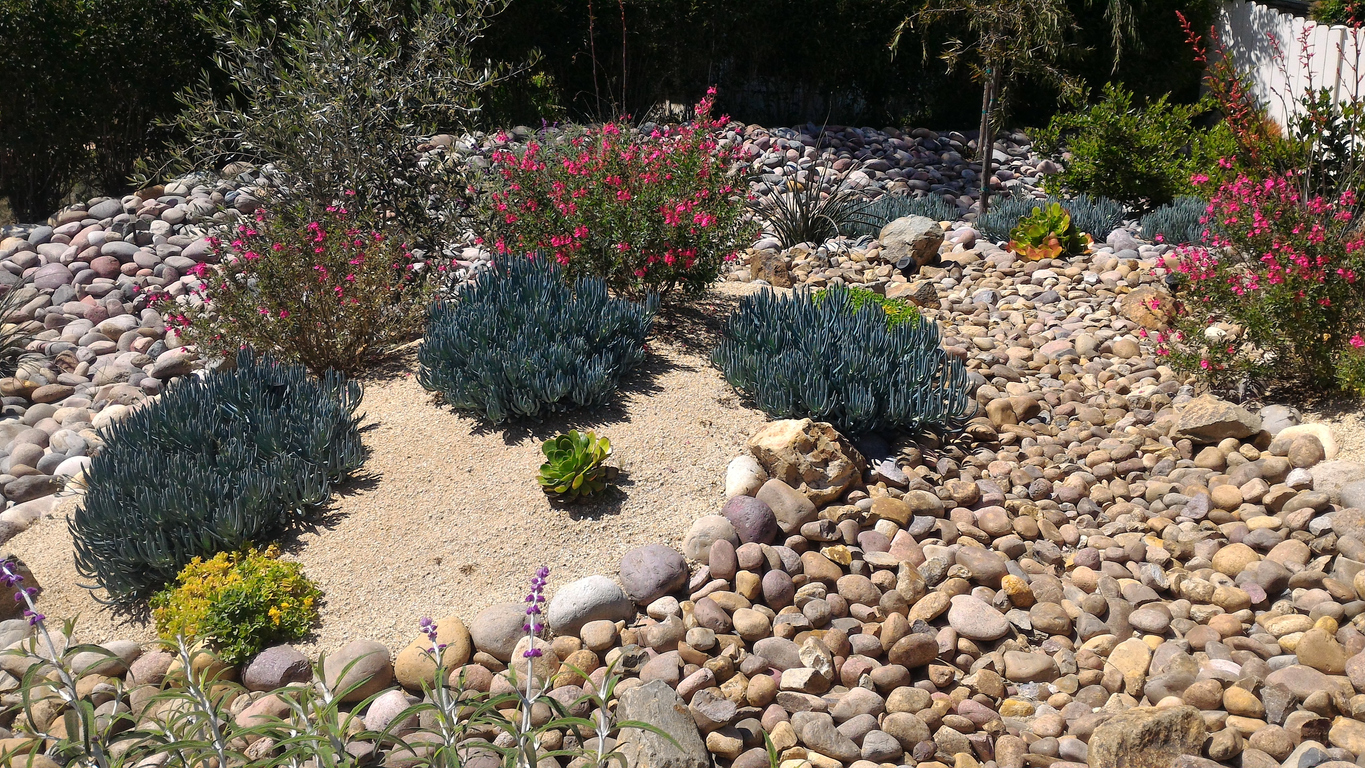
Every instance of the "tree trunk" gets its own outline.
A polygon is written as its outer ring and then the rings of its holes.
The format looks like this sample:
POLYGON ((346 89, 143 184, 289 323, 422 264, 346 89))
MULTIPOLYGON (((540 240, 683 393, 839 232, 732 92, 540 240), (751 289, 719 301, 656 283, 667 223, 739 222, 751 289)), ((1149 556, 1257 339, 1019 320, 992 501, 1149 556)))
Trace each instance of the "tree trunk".
POLYGON ((994 94, 997 77, 995 68, 987 66, 983 86, 983 95, 981 119, 978 141, 978 146, 981 159, 981 180, 979 206, 980 214, 986 214, 989 206, 989 184, 993 152, 993 142, 990 119, 995 94, 994 94))

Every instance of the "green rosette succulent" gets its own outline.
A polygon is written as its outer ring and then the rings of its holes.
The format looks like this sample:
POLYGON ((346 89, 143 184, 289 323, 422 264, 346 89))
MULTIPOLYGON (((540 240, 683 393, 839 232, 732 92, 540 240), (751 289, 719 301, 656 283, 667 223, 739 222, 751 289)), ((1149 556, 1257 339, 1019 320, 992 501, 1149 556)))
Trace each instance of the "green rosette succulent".
POLYGON ((613 452, 608 438, 599 438, 591 431, 583 433, 573 430, 543 442, 542 449, 547 461, 541 465, 538 480, 544 491, 553 498, 569 503, 601 493, 616 476, 618 468, 605 466, 604 462, 613 452))

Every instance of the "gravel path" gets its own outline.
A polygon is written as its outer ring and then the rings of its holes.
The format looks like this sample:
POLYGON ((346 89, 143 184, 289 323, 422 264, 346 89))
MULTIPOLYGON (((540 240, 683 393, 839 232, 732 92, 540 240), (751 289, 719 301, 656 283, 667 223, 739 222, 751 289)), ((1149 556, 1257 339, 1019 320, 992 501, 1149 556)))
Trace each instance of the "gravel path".
MULTIPOLYGON (((415 361, 409 359, 392 375, 368 382, 362 408, 366 418, 365 442, 372 452, 365 469, 372 475, 342 495, 324 525, 285 544, 286 556, 300 561, 326 594, 322 625, 312 645, 331 650, 352 639, 367 638, 400 648, 415 635, 418 617, 455 614, 467 619, 494 601, 519 599, 537 565, 551 566, 551 589, 591 573, 615 574, 619 557, 630 548, 650 543, 677 544, 694 519, 721 506, 725 466, 765 418, 760 412, 744 407, 704 356, 717 321, 748 286, 729 284, 683 314, 660 320, 644 371, 625 383, 619 407, 597 415, 566 415, 529 428, 488 429, 472 418, 438 406, 414 379, 415 361), (619 493, 601 502, 560 509, 552 506, 534 481, 543 438, 573 427, 594 429, 611 440, 622 474, 619 493)), ((10 542, 11 550, 30 565, 45 591, 40 604, 53 617, 79 616, 82 639, 151 639, 153 629, 136 619, 114 615, 78 586, 64 517, 76 504, 69 499, 50 516, 10 542)))

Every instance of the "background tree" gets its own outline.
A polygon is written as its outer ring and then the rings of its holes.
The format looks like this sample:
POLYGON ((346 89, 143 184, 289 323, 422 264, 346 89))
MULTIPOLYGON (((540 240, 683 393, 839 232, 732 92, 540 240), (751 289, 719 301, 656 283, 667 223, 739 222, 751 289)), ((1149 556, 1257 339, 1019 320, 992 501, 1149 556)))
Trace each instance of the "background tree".
MULTIPOLYGON (((993 147, 993 127, 1008 110, 1014 87, 1026 79, 1052 86, 1060 92, 1063 100, 1076 98, 1083 93, 1084 81, 1063 67, 1064 61, 1078 49, 1068 44, 1070 33, 1076 28, 1075 19, 1066 0, 931 0, 919 11, 905 18, 896 30, 890 47, 894 52, 906 31, 917 27, 927 59, 933 41, 926 32, 933 27, 949 27, 953 31, 944 43, 940 55, 950 72, 965 68, 983 89, 978 148, 982 165, 979 211, 988 211, 993 147)), ((1123 40, 1132 24, 1130 7, 1122 0, 1110 0, 1104 16, 1110 21, 1116 64, 1123 40)))

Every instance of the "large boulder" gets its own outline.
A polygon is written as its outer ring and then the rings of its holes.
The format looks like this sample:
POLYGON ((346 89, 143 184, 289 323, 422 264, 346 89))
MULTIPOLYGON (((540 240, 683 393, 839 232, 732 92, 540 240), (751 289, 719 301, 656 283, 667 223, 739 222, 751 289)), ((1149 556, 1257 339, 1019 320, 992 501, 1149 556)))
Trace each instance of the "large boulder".
POLYGON ((817 507, 829 504, 850 490, 861 486, 866 463, 861 454, 828 423, 815 422, 808 418, 773 421, 760 430, 748 441, 748 447, 772 478, 781 480, 804 495, 817 507))
POLYGON ((626 594, 637 603, 644 605, 679 589, 687 582, 688 570, 684 557, 674 548, 658 544, 652 544, 630 550, 620 560, 620 578, 626 594))
POLYGON ((489 606, 477 614, 469 626, 472 641, 476 650, 486 653, 504 662, 510 661, 515 645, 526 633, 524 626, 526 622, 525 605, 518 603, 497 603, 489 606))
POLYGON ((678 694, 663 681, 656 680, 629 689, 621 695, 616 713, 617 721, 636 721, 650 724, 668 737, 647 729, 627 728, 621 730, 617 747, 631 768, 711 768, 711 759, 691 712, 678 694))
POLYGON ((1187 403, 1180 411, 1177 429, 1183 435, 1201 443, 1216 443, 1229 437, 1241 439, 1256 435, 1261 429, 1261 418, 1237 405, 1209 395, 1204 395, 1187 403))
POLYGON ((1206 726, 1199 710, 1191 706, 1179 706, 1161 709, 1142 707, 1119 713, 1095 729, 1088 744, 1087 762, 1090 768, 1168 768, 1174 759, 1182 755, 1198 755, 1205 739, 1206 726))
POLYGON ((576 635, 584 624, 597 620, 628 620, 635 616, 635 604, 614 581, 604 575, 592 575, 565 585, 558 590, 549 602, 546 618, 549 627, 556 635, 576 635))
POLYGON ((882 256, 901 270, 908 270, 913 267, 919 267, 929 263, 937 257, 939 248, 944 239, 943 229, 938 223, 924 216, 911 215, 899 218, 885 225, 879 234, 878 239, 882 246, 882 256))
POLYGON ((360 701, 388 687, 393 678, 393 670, 390 660, 390 651, 384 644, 373 641, 356 640, 349 643, 335 653, 325 657, 323 664, 323 683, 339 697, 341 702, 353 702, 360 701))

